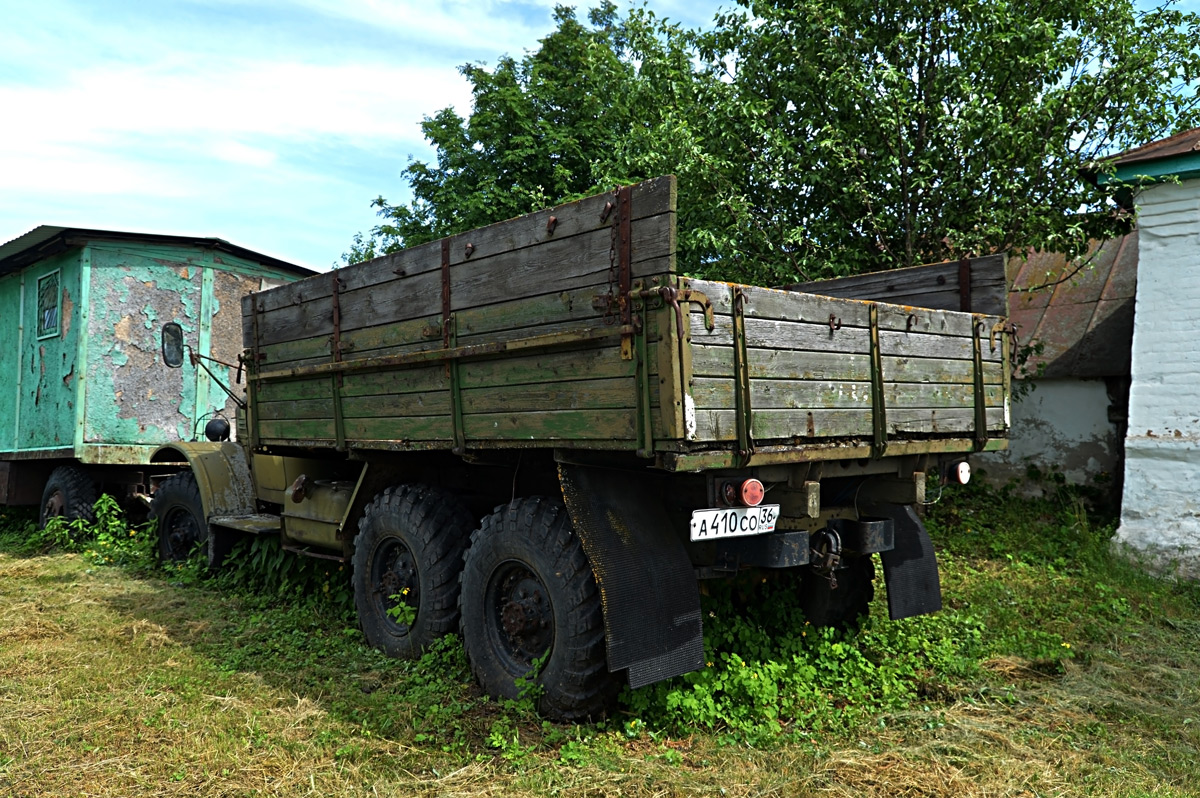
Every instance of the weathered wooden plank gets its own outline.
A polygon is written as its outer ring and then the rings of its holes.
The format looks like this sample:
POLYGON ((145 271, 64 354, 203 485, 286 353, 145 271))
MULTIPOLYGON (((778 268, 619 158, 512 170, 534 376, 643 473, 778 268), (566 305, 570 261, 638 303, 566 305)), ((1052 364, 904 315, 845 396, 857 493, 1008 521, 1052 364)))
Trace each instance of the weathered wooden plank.
MULTIPOLYGON (((823 409, 814 411, 774 410, 755 411, 752 423, 752 433, 757 441, 778 440, 794 440, 797 444, 807 439, 846 437, 870 437, 873 433, 871 410, 823 409)), ((889 435, 900 437, 915 434, 947 434, 971 432, 974 428, 974 410, 962 408, 938 409, 905 408, 887 412, 887 427, 889 435)), ((735 411, 706 409, 696 411, 697 432, 695 441, 726 442, 736 440, 735 411)), ((1005 429, 1004 408, 987 409, 988 429, 1001 434, 1005 429)))
MULTIPOLYGON (((751 348, 863 354, 870 352, 870 330, 843 326, 839 329, 830 329, 829 325, 750 318, 745 319, 747 345, 751 348)), ((973 344, 970 338, 910 332, 880 331, 880 351, 886 356, 894 356, 973 360, 973 344)), ((732 319, 717 315, 713 332, 708 331, 701 316, 693 314, 690 318, 692 341, 697 344, 733 344, 732 319)), ((1002 356, 1001 347, 992 350, 985 342, 982 358, 986 361, 999 361, 1002 356)))
POLYGON ((438 365, 389 370, 385 371, 347 374, 343 378, 342 397, 375 396, 393 394, 408 394, 449 388, 449 381, 443 365, 438 365))
POLYGON ((788 286, 787 290, 837 297, 885 301, 890 303, 956 311, 964 310, 998 316, 1007 315, 1007 300, 1008 292, 1005 271, 1006 256, 1001 254, 972 258, 968 261, 969 276, 968 307, 962 307, 963 294, 960 288, 960 261, 952 261, 788 286))
POLYGON ((256 407, 259 419, 263 421, 274 420, 285 421, 289 419, 333 419, 333 398, 315 399, 259 402, 256 407))
POLYGON ((444 390, 370 396, 345 397, 342 401, 342 414, 345 419, 354 419, 378 417, 389 417, 402 418, 432 416, 451 413, 450 390, 444 390))
POLYGON ((516 442, 524 440, 634 440, 636 435, 636 414, 627 410, 561 410, 548 412, 477 414, 464 416, 464 430, 469 443, 472 439, 492 441, 505 440, 516 442))
POLYGON ((370 441, 436 441, 451 442, 453 438, 453 428, 451 417, 447 414, 430 416, 388 417, 378 417, 346 419, 344 423, 347 440, 351 442, 370 441))
MULTIPOLYGON (((608 282, 612 240, 607 228, 567 239, 555 239, 537 247, 502 253, 450 268, 452 310, 457 311, 523 297, 535 293, 555 293, 608 282)), ((432 315, 441 313, 441 279, 440 268, 353 290, 347 288, 339 295, 341 330, 346 331, 432 315)), ((288 304, 258 314, 259 341, 271 344, 332 333, 332 299, 328 296, 301 304, 288 304)), ((632 271, 640 277, 674 270, 674 214, 664 214, 635 222, 631 231, 634 251, 632 271)), ((252 320, 243 320, 248 330, 252 320)))
MULTIPOLYGON (((869 301, 831 297, 750 286, 741 286, 746 298, 745 308, 747 317, 828 325, 830 315, 834 317, 835 326, 869 328, 869 301)), ((924 309, 878 301, 880 330, 933 333, 971 338, 975 317, 970 314, 948 310, 924 309)), ((732 296, 730 284, 689 279, 688 284, 708 296, 718 314, 727 315, 731 313, 732 296)), ((1003 319, 989 315, 985 320, 988 331, 1003 319)), ((699 310, 693 307, 692 314, 698 314, 699 310)))
POLYGON ((619 346, 607 346, 576 350, 547 352, 491 360, 467 361, 460 365, 460 379, 463 390, 496 386, 557 382, 583 378, 598 378, 633 377, 635 373, 635 363, 621 360, 619 346))
POLYGON ((636 406, 636 381, 628 378, 595 379, 564 382, 481 388, 462 391, 463 414, 571 410, 624 409, 633 414, 636 406))
MULTIPOLYGON (((341 337, 343 360, 370 354, 395 354, 406 351, 419 351, 443 346, 440 316, 426 317, 383 326, 345 331, 341 337)), ((328 362, 332 356, 333 335, 327 334, 262 346, 259 350, 266 369, 273 369, 285 366, 292 367, 318 362, 328 362)))
POLYGON ((260 383, 257 389, 257 401, 262 402, 314 399, 331 399, 333 395, 331 378, 327 377, 311 379, 260 383))
POLYGON ((325 419, 310 419, 258 420, 259 438, 268 443, 271 439, 301 439, 310 440, 316 443, 323 440, 331 441, 336 439, 336 431, 332 417, 325 419))
MULTIPOLYGON (((755 411, 777 409, 793 409, 806 410, 860 408, 869 410, 872 405, 871 382, 831 381, 797 381, 762 379, 751 379, 751 405, 755 411)), ((900 408, 974 408, 974 386, 969 384, 888 383, 883 390, 888 412, 900 408)), ((733 409, 735 397, 733 379, 696 378, 693 387, 693 396, 697 409, 733 409)), ((985 402, 989 407, 1003 406, 1003 385, 985 385, 985 402)))
MULTIPOLYGON (((535 247, 548 241, 568 239, 585 233, 610 229, 612 218, 600 219, 605 203, 612 200, 612 193, 604 193, 449 237, 450 266, 454 267, 469 261, 478 261, 499 253, 535 247), (553 229, 547 229, 551 215, 556 219, 553 229), (467 254, 467 243, 473 244, 471 254, 467 254)), ((404 271, 407 276, 441 271, 441 244, 439 240, 340 269, 336 273, 344 282, 343 291, 349 292, 393 281, 397 270, 404 271)), ((632 187, 631 210, 634 221, 665 214, 673 214, 677 204, 675 176, 666 176, 637 183, 632 187)), ((330 296, 330 276, 326 273, 290 285, 286 291, 273 290, 254 295, 265 312, 330 296)), ((250 315, 249 302, 243 302, 243 315, 250 315)))
MULTIPOLYGON (((767 378, 805 380, 827 380, 870 381, 870 361, 868 355, 783 350, 749 349, 748 365, 751 378, 767 378)), ((882 361, 885 380, 894 382, 974 384, 974 367, 972 361, 923 358, 884 357, 882 361)), ((692 346, 693 372, 698 377, 733 377, 733 352, 731 346, 692 346)), ((984 362, 984 380, 986 384, 999 384, 1003 382, 1002 364, 996 362, 984 362)))

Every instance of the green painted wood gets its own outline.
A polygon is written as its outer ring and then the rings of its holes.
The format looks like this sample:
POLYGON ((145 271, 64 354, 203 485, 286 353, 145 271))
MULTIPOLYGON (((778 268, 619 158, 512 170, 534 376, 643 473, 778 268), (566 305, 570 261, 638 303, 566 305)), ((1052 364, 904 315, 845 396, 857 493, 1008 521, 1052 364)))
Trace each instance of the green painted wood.
MULTIPOLYGON (((751 428, 757 444, 766 445, 771 441, 782 441, 802 445, 805 441, 846 437, 871 438, 873 431, 871 409, 823 409, 804 412, 781 410, 756 411, 751 428), (810 412, 812 417, 811 428, 808 421, 810 412)), ((968 433, 974 429, 974 408, 939 409, 900 408, 894 411, 889 407, 887 422, 889 438, 916 435, 968 433)), ((697 410, 697 438, 703 441, 736 442, 735 412, 730 410, 697 410)), ((1003 408, 992 408, 987 411, 989 431, 1002 434, 1006 428, 1003 408)))
POLYGON ((258 401, 264 403, 292 400, 321 399, 327 399, 332 400, 332 388, 330 380, 324 377, 314 379, 282 381, 274 382, 264 382, 259 386, 258 401))
POLYGON ((270 420, 262 419, 258 420, 260 440, 268 445, 272 440, 293 438, 315 441, 323 440, 331 446, 336 439, 336 432, 334 420, 330 417, 325 419, 285 420, 270 420))
POLYGON ((632 378, 614 378, 482 388, 462 391, 463 409, 466 414, 509 412, 610 409, 630 409, 636 407, 636 386, 632 378))
MULTIPOLYGON (((750 378, 773 378, 777 379, 870 381, 869 355, 799 351, 751 349, 749 356, 750 378)), ((973 383, 973 365, 971 361, 894 357, 884 356, 883 369, 887 382, 941 383, 969 385, 973 383)), ((694 345, 691 349, 695 376, 724 376, 732 374, 733 362, 732 347, 694 345)), ((1003 366, 997 363, 985 363, 985 384, 1000 384, 1003 380, 1003 366)))
POLYGON ((464 417, 464 429, 468 440, 494 441, 503 440, 518 443, 528 440, 618 440, 636 442, 635 413, 629 410, 560 410, 548 412, 478 414, 464 417))
POLYGON ((432 416, 382 417, 347 419, 346 424, 347 439, 353 442, 370 441, 429 441, 441 442, 447 450, 453 443, 453 425, 449 411, 441 414, 432 416))
POLYGON ((540 384, 591 377, 598 378, 633 377, 634 362, 621 360, 618 346, 607 346, 578 350, 547 352, 489 360, 468 361, 463 364, 461 375, 463 389, 510 385, 540 384))
MULTIPOLYGON (((753 410, 784 409, 806 410, 857 408, 871 410, 871 382, 833 381, 751 380, 751 398, 753 410)), ((974 408, 974 386, 967 384, 892 383, 884 386, 884 396, 889 415, 893 408, 974 408)), ((734 409, 734 387, 732 379, 697 378, 692 386, 696 408, 709 409, 734 409)), ((988 407, 1003 407, 1003 385, 995 384, 986 387, 985 397, 988 407)))
POLYGON ((375 372, 345 374, 342 392, 343 397, 370 397, 416 393, 448 389, 449 383, 442 364, 396 369, 375 372))

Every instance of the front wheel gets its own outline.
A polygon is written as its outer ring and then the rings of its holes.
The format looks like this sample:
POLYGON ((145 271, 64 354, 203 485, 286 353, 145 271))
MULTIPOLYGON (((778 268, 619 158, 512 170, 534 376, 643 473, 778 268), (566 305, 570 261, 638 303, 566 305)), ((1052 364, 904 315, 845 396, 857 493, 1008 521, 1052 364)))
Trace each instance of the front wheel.
POLYGON ((455 629, 458 622, 458 590, 464 549, 474 523, 471 515, 454 495, 428 485, 405 485, 384 490, 365 508, 354 543, 352 580, 357 613, 368 643, 392 657, 418 657, 431 642, 455 629))
POLYGON ((165 479, 155 490, 151 504, 151 516, 157 520, 159 558, 163 562, 185 561, 199 545, 207 554, 209 547, 209 530, 197 481, 192 471, 184 471, 165 479))
POLYGON ((601 599, 592 571, 563 504, 541 498, 526 498, 497 509, 472 536, 462 577, 461 626, 463 641, 473 673, 489 696, 517 699, 523 695, 517 679, 528 680, 541 713, 555 720, 576 721, 601 718, 607 713, 620 685, 608 670, 601 599))

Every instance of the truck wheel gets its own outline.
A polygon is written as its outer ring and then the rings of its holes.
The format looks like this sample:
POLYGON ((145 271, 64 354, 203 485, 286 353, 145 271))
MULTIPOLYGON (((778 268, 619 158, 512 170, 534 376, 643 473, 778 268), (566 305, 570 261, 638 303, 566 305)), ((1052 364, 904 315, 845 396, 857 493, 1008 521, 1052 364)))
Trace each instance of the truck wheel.
POLYGON ((573 532, 568 514, 563 504, 543 498, 525 498, 497 509, 472 536, 462 577, 461 628, 466 651, 473 673, 489 696, 520 699, 522 691, 514 680, 526 677, 536 684, 532 691, 543 715, 563 722, 604 717, 621 686, 607 668, 605 634, 600 593, 579 539, 573 532), (541 662, 540 672, 531 676, 536 660, 541 662))
POLYGON ((874 595, 874 568, 870 555, 854 557, 846 562, 849 567, 836 571, 837 589, 831 588, 828 578, 805 567, 800 586, 801 607, 807 620, 815 626, 849 629, 857 628, 862 617, 869 613, 869 607, 874 595))
POLYGON ((357 613, 368 642, 392 657, 417 658, 432 641, 454 630, 458 622, 459 574, 462 568, 463 553, 475 520, 455 496, 437 488, 421 485, 405 485, 384 490, 365 508, 354 543, 352 580, 357 613))
POLYGON ((75 466, 59 466, 52 471, 48 479, 42 495, 39 524, 42 529, 51 518, 60 517, 69 521, 79 519, 89 522, 94 521, 94 505, 97 499, 96 485, 82 470, 75 466))
POLYGON ((157 520, 160 562, 182 561, 188 559, 198 545, 203 546, 207 557, 209 530, 198 485, 194 474, 188 470, 171 476, 160 483, 154 493, 151 504, 151 516, 157 520))

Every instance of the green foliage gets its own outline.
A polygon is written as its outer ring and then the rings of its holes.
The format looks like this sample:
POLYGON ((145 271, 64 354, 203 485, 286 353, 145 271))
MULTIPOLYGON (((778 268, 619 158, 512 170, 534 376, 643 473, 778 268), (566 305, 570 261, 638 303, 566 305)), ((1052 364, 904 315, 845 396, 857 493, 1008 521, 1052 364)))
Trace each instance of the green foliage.
POLYGON ((237 541, 220 570, 215 575, 201 574, 205 578, 214 578, 220 586, 230 589, 260 593, 290 600, 312 600, 327 604, 341 614, 349 616, 353 614, 353 598, 347 567, 327 560, 298 556, 284 550, 276 536, 250 536, 237 541))
POLYGON ((1111 194, 1080 179, 1081 172, 1105 172, 1109 156, 1200 122, 1195 89, 1200 72, 1200 17, 1165 6, 1141 12, 1131 0, 1018 4, 973 0, 805 0, 793 3, 740 1, 741 8, 719 14, 711 32, 689 32, 636 7, 622 17, 610 1, 590 12, 587 26, 568 8, 555 9, 556 28, 522 59, 502 58, 492 70, 473 63, 460 68, 473 87, 473 108, 466 118, 447 108, 424 120, 424 134, 437 150, 437 164, 413 161, 403 175, 413 196, 407 205, 374 200, 382 222, 369 236, 357 235, 345 260, 353 262, 507 218, 630 181, 672 172, 679 177, 680 269, 698 276, 778 284, 1032 246, 1078 256, 1090 239, 1125 231, 1128 219, 1112 213, 1111 194))

